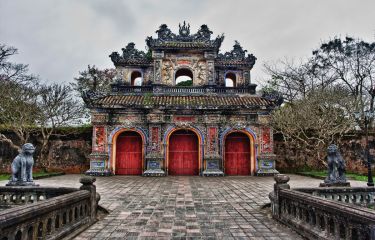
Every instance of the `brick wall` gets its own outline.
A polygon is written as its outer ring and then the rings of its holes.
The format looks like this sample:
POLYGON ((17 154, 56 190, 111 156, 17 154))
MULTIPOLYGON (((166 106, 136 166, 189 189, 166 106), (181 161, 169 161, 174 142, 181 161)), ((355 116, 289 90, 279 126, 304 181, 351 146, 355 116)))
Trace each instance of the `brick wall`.
MULTIPOLYGON (((308 152, 303 149, 298 149, 293 146, 289 146, 282 140, 282 136, 278 134, 274 134, 275 153, 277 156, 276 165, 278 170, 285 172, 298 171, 304 168, 315 168, 326 169, 325 163, 326 161, 326 152, 308 152), (322 162, 318 161, 318 156, 321 156, 322 162)), ((340 152, 346 163, 346 170, 350 172, 367 173, 367 167, 364 161, 364 155, 365 138, 363 134, 352 133, 345 136, 341 143, 338 144, 340 152)), ((369 135, 369 140, 370 154, 375 155, 375 132, 371 132, 369 135)))
MULTIPOLYGON (((82 173, 89 169, 89 155, 91 152, 91 146, 92 128, 87 128, 78 132, 69 134, 62 133, 52 138, 49 143, 49 148, 48 159, 50 166, 47 170, 56 171, 62 171, 68 173, 82 173)), ((17 149, 13 147, 6 141, 0 141, 0 172, 10 172, 10 166, 13 159, 18 153, 17 149)), ((36 135, 32 135, 29 142, 33 143, 36 147, 36 151, 34 155, 35 167, 36 170, 40 168, 38 161, 39 152, 41 144, 40 136, 36 135)), ((4 131, 3 134, 13 141, 13 143, 19 146, 20 145, 13 133, 4 131)))

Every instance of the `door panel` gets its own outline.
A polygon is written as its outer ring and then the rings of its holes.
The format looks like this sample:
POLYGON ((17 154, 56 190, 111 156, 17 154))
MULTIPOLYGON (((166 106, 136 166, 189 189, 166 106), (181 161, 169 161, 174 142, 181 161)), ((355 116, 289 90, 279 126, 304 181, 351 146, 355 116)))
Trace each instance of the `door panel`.
POLYGON ((225 174, 230 175, 250 175, 250 156, 251 158, 250 149, 250 139, 246 134, 237 132, 236 133, 232 133, 227 136, 225 140, 225 174))
POLYGON ((191 131, 182 130, 178 130, 171 135, 169 139, 169 167, 168 169, 169 175, 199 175, 199 162, 198 143, 198 139, 195 133, 191 131))
POLYGON ((116 153, 116 174, 125 175, 142 175, 142 138, 138 133, 134 132, 124 132, 117 138, 116 153))

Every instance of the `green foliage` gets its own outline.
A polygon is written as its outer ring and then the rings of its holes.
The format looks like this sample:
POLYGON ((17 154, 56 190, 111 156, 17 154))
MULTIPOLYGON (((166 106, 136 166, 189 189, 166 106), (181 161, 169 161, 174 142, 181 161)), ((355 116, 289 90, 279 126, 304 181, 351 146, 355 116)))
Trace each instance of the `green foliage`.
MULTIPOLYGON (((33 172, 33 178, 36 179, 51 177, 61 175, 65 173, 60 172, 49 172, 43 171, 33 172)), ((0 174, 0 181, 5 180, 9 180, 11 178, 11 174, 0 174)))
POLYGON ((193 86, 193 81, 191 80, 185 80, 187 81, 182 81, 177 84, 176 85, 176 86, 187 87, 193 86))

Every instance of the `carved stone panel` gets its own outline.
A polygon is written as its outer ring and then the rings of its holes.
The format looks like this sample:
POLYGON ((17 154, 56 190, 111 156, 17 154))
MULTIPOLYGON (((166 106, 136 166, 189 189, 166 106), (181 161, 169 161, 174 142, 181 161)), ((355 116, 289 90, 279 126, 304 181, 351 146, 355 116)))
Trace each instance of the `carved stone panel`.
POLYGON ((205 61, 199 61, 197 67, 196 72, 197 70, 196 85, 202 86, 200 85, 205 85, 207 81, 208 72, 207 65, 205 61))
POLYGON ((219 123, 221 118, 221 116, 219 115, 206 115, 205 118, 205 122, 208 123, 219 123))
POLYGON ((157 83, 161 83, 162 71, 162 60, 155 60, 154 65, 154 82, 157 83))
POLYGON ((268 115, 258 115, 258 122, 263 125, 268 125, 270 121, 270 116, 268 115))
POLYGON ((147 121, 151 123, 158 123, 163 122, 163 115, 157 114, 148 114, 147 117, 147 121))
POLYGON ((118 122, 120 123, 129 122, 139 122, 141 121, 141 117, 138 115, 120 115, 116 118, 118 118, 118 122))
POLYGON ((163 80, 163 84, 170 85, 174 84, 173 83, 174 67, 174 66, 173 62, 170 60, 168 60, 163 62, 162 76, 163 80))
POLYGON ((173 122, 196 122, 197 120, 198 119, 194 116, 173 116, 173 122))
POLYGON ((214 85, 214 77, 215 79, 214 72, 215 72, 214 67, 214 61, 207 61, 207 69, 208 67, 207 80, 209 85, 214 85))
POLYGON ((237 123, 240 122, 246 122, 246 116, 243 116, 237 115, 235 116, 228 116, 228 121, 231 122, 237 123))
POLYGON ((93 114, 91 120, 92 123, 95 124, 105 124, 108 120, 108 115, 106 114, 93 114))

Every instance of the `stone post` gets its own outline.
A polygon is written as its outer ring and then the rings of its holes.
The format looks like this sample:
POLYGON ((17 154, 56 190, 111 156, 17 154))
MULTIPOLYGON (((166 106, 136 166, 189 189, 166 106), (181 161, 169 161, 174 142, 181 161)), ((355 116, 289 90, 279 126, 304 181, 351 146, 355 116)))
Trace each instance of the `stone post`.
POLYGON ((278 174, 274 176, 274 178, 276 182, 274 185, 274 191, 270 193, 269 197, 271 201, 272 212, 272 216, 277 219, 281 218, 280 217, 281 209, 281 203, 279 197, 279 193, 281 189, 290 189, 290 187, 288 183, 290 179, 289 176, 282 174, 278 174))
POLYGON ((80 183, 83 185, 80 187, 80 190, 86 190, 90 192, 90 221, 92 222, 96 221, 97 211, 97 207, 96 190, 96 186, 93 184, 96 180, 96 178, 92 177, 83 177, 80 179, 80 183))

